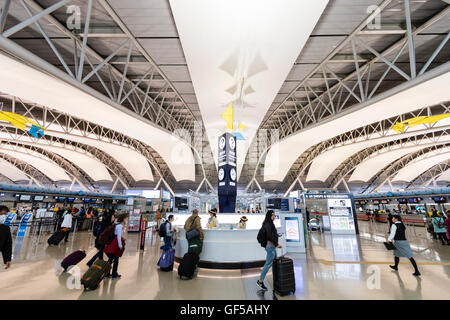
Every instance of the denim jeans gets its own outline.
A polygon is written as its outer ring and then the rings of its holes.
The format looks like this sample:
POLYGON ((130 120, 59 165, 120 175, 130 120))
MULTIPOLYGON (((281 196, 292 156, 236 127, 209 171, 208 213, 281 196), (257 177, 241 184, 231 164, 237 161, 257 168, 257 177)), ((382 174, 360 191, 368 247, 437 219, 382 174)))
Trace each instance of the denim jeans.
POLYGON ((266 275, 273 263, 273 260, 277 258, 276 247, 266 247, 265 249, 267 254, 266 257, 266 262, 261 273, 260 278, 261 281, 264 281, 266 275))

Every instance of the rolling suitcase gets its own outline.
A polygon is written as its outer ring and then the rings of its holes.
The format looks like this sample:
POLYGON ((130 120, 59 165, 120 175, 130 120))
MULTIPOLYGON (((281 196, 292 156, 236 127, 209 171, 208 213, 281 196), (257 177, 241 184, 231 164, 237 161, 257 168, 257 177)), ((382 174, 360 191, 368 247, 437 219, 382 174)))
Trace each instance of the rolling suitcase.
POLYGON ((67 269, 69 266, 73 266, 77 264, 86 257, 86 254, 84 250, 78 250, 65 257, 61 263, 61 267, 65 268, 64 269, 64 271, 67 271, 67 269))
POLYGON ((171 248, 167 250, 163 250, 162 254, 159 260, 157 265, 160 266, 160 270, 168 272, 173 270, 174 260, 175 250, 171 248))
POLYGON ((62 230, 58 230, 51 236, 50 237, 47 242, 48 242, 49 245, 58 245, 64 238, 66 234, 66 232, 62 230))
POLYGON ((203 245, 203 241, 198 239, 193 239, 195 240, 189 240, 188 243, 188 253, 193 253, 199 256, 202 250, 203 245))
POLYGON ((111 269, 111 264, 107 261, 102 260, 98 258, 91 267, 86 271, 81 280, 81 284, 83 285, 85 289, 95 290, 99 285, 105 276, 109 274, 111 269))
POLYGON ((289 258, 285 257, 281 257, 273 260, 273 277, 274 291, 283 296, 295 292, 296 287, 295 286, 295 278, 293 260, 289 258))
POLYGON ((194 253, 186 253, 183 258, 178 268, 178 273, 180 278, 184 280, 191 279, 192 279, 193 276, 197 265, 199 261, 199 256, 194 253))

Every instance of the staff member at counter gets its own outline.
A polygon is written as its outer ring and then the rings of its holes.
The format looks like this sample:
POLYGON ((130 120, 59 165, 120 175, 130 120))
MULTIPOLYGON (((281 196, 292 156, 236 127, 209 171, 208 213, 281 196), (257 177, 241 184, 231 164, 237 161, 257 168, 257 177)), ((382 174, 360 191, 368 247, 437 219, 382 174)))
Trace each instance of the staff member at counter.
POLYGON ((207 228, 210 229, 219 227, 218 226, 217 213, 217 209, 215 208, 212 209, 207 212, 210 214, 210 218, 208 220, 207 228))
POLYGON ((244 216, 243 215, 240 219, 239 223, 238 224, 238 228, 241 229, 246 229, 246 222, 249 220, 244 216))

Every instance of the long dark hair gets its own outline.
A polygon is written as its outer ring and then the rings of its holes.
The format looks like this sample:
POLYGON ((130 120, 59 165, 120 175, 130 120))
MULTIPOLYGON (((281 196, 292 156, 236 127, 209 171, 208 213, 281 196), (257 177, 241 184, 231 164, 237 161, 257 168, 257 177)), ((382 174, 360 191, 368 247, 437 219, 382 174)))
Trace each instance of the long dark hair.
POLYGON ((263 222, 263 224, 268 223, 273 224, 272 218, 272 214, 274 214, 274 211, 272 210, 268 210, 265 216, 265 218, 263 222))

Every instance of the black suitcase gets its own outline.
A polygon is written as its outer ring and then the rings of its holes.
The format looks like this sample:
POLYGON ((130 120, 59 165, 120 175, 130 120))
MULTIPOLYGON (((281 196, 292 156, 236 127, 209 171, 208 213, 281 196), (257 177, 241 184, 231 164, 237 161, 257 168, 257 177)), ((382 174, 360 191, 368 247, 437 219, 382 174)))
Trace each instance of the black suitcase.
POLYGON ((66 232, 62 230, 58 230, 51 236, 50 237, 47 242, 48 242, 49 245, 58 245, 64 238, 66 234, 66 232))
POLYGON ((274 291, 281 295, 287 295, 295 292, 296 287, 295 286, 295 280, 294 267, 293 260, 289 258, 285 257, 281 257, 273 260, 273 275, 274 291))
POLYGON ((178 273, 180 278, 183 279, 192 279, 193 276, 197 265, 199 261, 199 257, 197 254, 193 253, 186 253, 178 267, 178 273))
POLYGON ((111 264, 107 261, 102 260, 98 258, 89 269, 85 273, 81 279, 81 283, 85 289, 95 290, 99 285, 105 276, 109 274, 111 269, 111 264))

